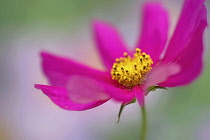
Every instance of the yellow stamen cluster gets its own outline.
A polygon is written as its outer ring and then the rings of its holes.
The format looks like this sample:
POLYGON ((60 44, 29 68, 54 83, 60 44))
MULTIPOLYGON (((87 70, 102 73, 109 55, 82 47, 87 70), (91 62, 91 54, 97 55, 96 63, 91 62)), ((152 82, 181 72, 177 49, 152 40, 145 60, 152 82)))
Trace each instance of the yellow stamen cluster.
POLYGON ((149 55, 143 52, 142 54, 141 51, 141 50, 137 48, 136 51, 136 53, 134 53, 133 57, 130 57, 126 52, 123 54, 124 56, 125 57, 117 58, 115 63, 114 63, 112 68, 111 71, 111 75, 113 80, 117 80, 121 85, 128 87, 132 87, 143 82, 145 75, 152 69, 151 64, 152 66, 153 62, 149 55))

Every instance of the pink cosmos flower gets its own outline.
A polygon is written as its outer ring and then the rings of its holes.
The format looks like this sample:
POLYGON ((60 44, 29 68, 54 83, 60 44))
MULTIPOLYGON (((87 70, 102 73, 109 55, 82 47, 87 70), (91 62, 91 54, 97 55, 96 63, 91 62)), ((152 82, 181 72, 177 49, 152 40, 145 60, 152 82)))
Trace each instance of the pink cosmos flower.
POLYGON ((157 85, 163 87, 173 87, 187 85, 197 78, 201 72, 203 65, 202 59, 203 47, 203 43, 202 38, 204 30, 207 25, 207 21, 206 16, 207 12, 204 4, 204 0, 185 0, 185 2, 181 14, 174 32, 170 40, 168 38, 168 12, 158 3, 148 3, 144 5, 142 19, 141 37, 139 39, 135 50, 129 50, 123 42, 116 29, 107 23, 100 21, 95 21, 93 27, 96 43, 103 62, 107 69, 104 71, 100 71, 78 63, 70 59, 56 56, 47 52, 41 52, 43 70, 51 85, 40 85, 36 84, 35 88, 39 89, 51 99, 56 104, 63 109, 72 110, 87 110, 98 106, 113 98, 115 100, 125 104, 130 102, 134 99, 137 99, 141 106, 144 106, 144 98, 147 93, 149 88, 157 85))

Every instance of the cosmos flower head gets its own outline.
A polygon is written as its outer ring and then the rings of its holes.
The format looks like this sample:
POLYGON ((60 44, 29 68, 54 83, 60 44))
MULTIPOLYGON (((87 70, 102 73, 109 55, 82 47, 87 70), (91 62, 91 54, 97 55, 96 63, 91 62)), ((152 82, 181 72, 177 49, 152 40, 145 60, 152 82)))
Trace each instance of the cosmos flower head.
POLYGON ((134 50, 129 50, 123 41, 116 28, 109 24, 98 20, 93 22, 93 30, 97 48, 106 69, 107 70, 102 71, 94 69, 67 58, 57 56, 47 52, 41 52, 43 70, 51 85, 44 85, 36 84, 35 88, 39 89, 51 99, 56 104, 60 107, 67 110, 76 110, 78 111, 90 109, 98 106, 111 99, 113 99, 123 104, 127 104, 137 99, 140 105, 144 107, 144 98, 152 88, 165 87, 174 87, 187 85, 194 81, 201 73, 203 66, 203 62, 202 58, 203 54, 203 33, 207 25, 207 21, 206 16, 207 12, 204 4, 204 0, 185 0, 181 13, 174 32, 171 38, 168 37, 168 32, 169 22, 167 10, 159 3, 154 3, 148 2, 143 7, 141 34, 134 50))

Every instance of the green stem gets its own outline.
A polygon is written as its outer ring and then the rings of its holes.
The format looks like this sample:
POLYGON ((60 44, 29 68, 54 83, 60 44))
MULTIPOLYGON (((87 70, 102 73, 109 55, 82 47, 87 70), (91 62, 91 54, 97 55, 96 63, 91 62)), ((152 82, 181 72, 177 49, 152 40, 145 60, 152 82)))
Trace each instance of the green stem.
POLYGON ((141 106, 142 116, 142 125, 141 123, 142 126, 141 131, 141 135, 140 140, 146 140, 147 130, 147 124, 146 113, 146 109, 144 105, 142 108, 141 106))

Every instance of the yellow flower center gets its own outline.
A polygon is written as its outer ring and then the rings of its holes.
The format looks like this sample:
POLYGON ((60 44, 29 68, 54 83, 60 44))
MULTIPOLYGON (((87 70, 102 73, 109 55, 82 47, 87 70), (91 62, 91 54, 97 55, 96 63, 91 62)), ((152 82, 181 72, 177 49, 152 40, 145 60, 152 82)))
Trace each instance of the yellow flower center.
POLYGON ((113 80, 117 80, 121 85, 128 87, 132 87, 136 85, 140 84, 144 81, 145 75, 152 69, 151 65, 152 67, 153 62, 149 55, 143 52, 142 54, 141 51, 141 50, 137 48, 136 51, 136 53, 134 53, 133 57, 130 57, 126 52, 123 54, 124 56, 125 57, 117 58, 115 63, 114 63, 112 68, 111 71, 111 75, 113 80))

